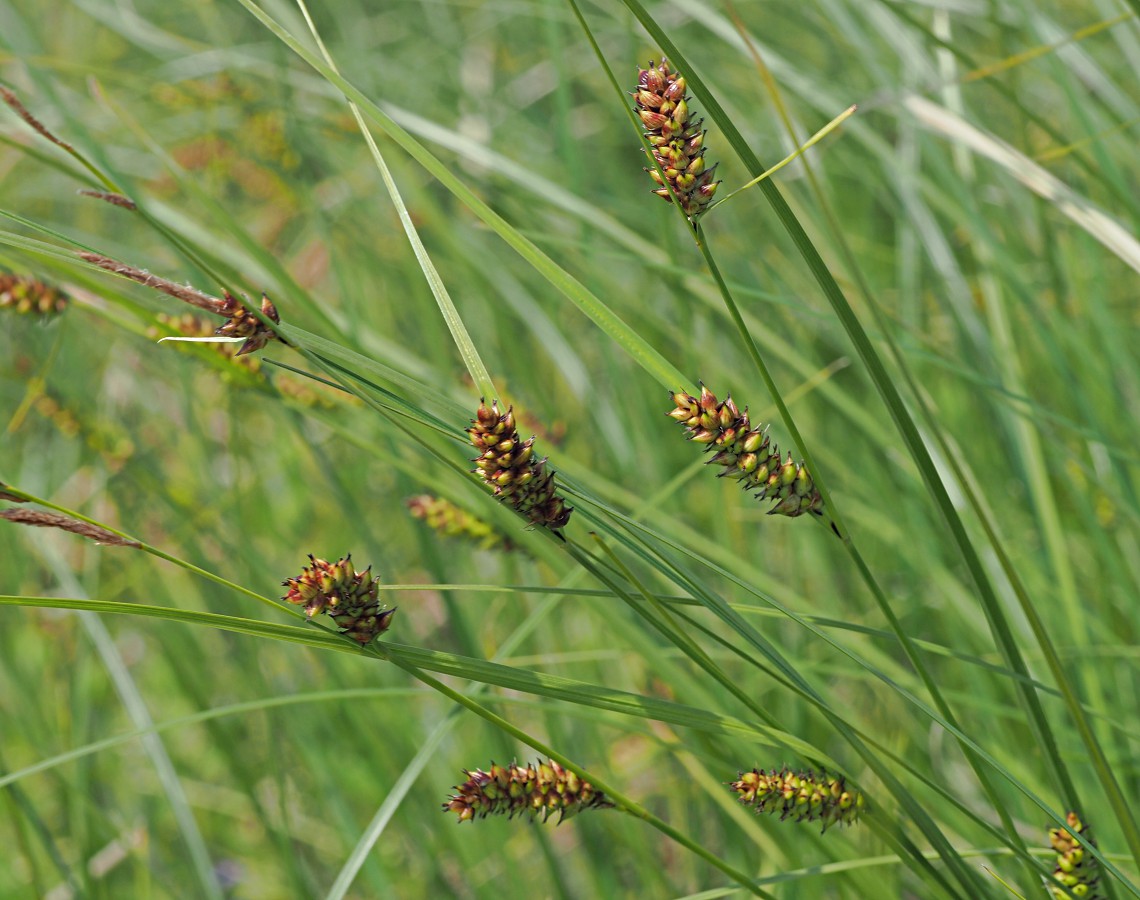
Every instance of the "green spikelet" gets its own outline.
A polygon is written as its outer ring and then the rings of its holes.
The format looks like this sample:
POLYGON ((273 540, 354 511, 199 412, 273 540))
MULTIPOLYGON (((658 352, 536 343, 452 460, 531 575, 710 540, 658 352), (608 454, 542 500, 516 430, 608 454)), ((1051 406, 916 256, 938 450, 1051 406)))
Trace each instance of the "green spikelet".
POLYGON ((572 510, 556 492, 553 472, 546 469, 546 459, 535 459, 533 451, 534 438, 522 441, 515 427, 513 407, 501 414, 496 401, 489 407, 482 401, 467 433, 480 455, 474 460, 477 472, 501 501, 508 502, 534 524, 542 525, 556 532, 568 523, 572 510))
POLYGON ((459 823, 491 815, 528 815, 533 819, 540 817, 544 823, 554 812, 559 814, 559 822, 587 809, 608 808, 614 805, 602 793, 551 759, 549 762, 520 766, 514 763, 505 767, 493 763, 489 772, 479 770, 463 772, 469 777, 443 805, 444 812, 456 812, 459 823))
POLYGON ((645 129, 645 136, 665 177, 655 168, 645 168, 659 187, 653 192, 671 202, 674 194, 687 216, 694 217, 700 214, 712 200, 719 182, 713 180, 716 166, 706 168, 704 143, 705 133, 701 128, 703 120, 694 119, 688 104, 685 79, 673 70, 664 57, 657 66, 651 61, 648 69, 639 69, 637 90, 633 92, 637 113, 645 129))
POLYGON ((738 781, 730 783, 742 802, 754 808, 757 813, 779 813, 781 820, 790 818, 796 821, 821 821, 823 831, 834 824, 852 824, 858 820, 865 808, 865 800, 862 793, 847 789, 844 777, 833 777, 824 772, 803 771, 796 774, 787 768, 770 772, 754 769, 750 772, 742 772, 738 781))
MULTIPOLYGON (((1102 900, 1105 896, 1098 886, 1099 874, 1099 865, 1096 859, 1074 840, 1073 834, 1079 834, 1089 844, 1095 845, 1088 828, 1083 824, 1076 812, 1069 811, 1066 818, 1068 828, 1056 828, 1049 831, 1050 845, 1057 854, 1053 880, 1066 887, 1076 896, 1090 900, 1102 900)), ((1057 900, 1069 900, 1070 895, 1064 889, 1054 886, 1049 890, 1057 900)))
POLYGON ((823 501, 810 475, 802 464, 796 464, 790 454, 784 459, 763 429, 752 429, 747 410, 740 412, 729 395, 722 403, 702 384, 700 398, 679 391, 671 396, 676 407, 667 414, 688 429, 689 439, 716 453, 708 462, 725 468, 721 475, 738 479, 745 490, 754 490, 758 499, 776 501, 768 513, 794 517, 809 513, 822 515, 823 501))
POLYGON ((289 589, 283 600, 303 606, 309 618, 327 612, 336 622, 341 632, 364 645, 388 629, 396 609, 387 609, 379 601, 379 578, 370 578, 371 567, 359 573, 353 569, 350 555, 332 563, 309 555, 311 565, 305 567, 300 575, 281 583, 289 589))
POLYGON ((456 537, 474 542, 482 549, 492 549, 513 550, 513 544, 490 525, 445 498, 427 494, 410 497, 404 503, 412 516, 423 521, 436 532, 445 537, 456 537))

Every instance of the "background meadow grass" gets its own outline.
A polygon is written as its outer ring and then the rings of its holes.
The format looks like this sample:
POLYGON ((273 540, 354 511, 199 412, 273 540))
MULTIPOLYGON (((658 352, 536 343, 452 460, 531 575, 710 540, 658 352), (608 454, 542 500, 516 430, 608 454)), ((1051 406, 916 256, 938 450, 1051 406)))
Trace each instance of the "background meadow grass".
MULTIPOLYGON (((310 15, 342 76, 443 164, 432 175, 365 112, 416 230, 471 339, 454 341, 339 84, 303 61, 244 3, 0 2, 0 77, 42 121, 141 205, 142 216, 75 193, 107 187, 5 110, 0 117, 0 266, 65 284, 76 302, 51 322, 0 312, 0 480, 116 528, 265 598, 314 555, 373 565, 400 611, 383 641, 460 692, 483 682, 478 703, 565 755, 781 898, 1040 896, 1054 859, 1035 849, 1076 798, 1115 874, 1101 878, 1109 897, 1140 896, 1128 806, 1137 797, 1140 373, 1137 135, 1140 38, 1134 2, 671 2, 584 5, 585 20, 625 89, 668 37, 703 84, 692 105, 710 118, 714 97, 749 149, 771 166, 853 102, 860 112, 772 179, 868 334, 949 491, 940 502, 887 409, 869 366, 826 297, 828 282, 756 187, 704 219, 704 236, 860 557, 812 520, 777 518, 711 471, 669 418, 669 391, 704 383, 746 405, 784 449, 794 443, 676 209, 650 196, 637 136, 570 5, 520 1, 321 4, 310 15), (472 347, 572 496, 567 545, 531 529, 471 480, 463 431, 481 396, 461 352, 472 347), (81 246, 204 290, 268 291, 304 353, 271 343, 253 374, 208 347, 155 343, 178 301, 86 267, 70 254, 81 246), (724 785, 744 769, 828 761, 865 790, 872 811, 861 826, 829 830, 752 816, 724 785), (403 500, 430 489, 500 527, 520 548, 509 555, 438 537, 404 511, 403 500), (1012 673, 986 619, 985 590, 1029 674, 1012 673), (870 585, 880 591, 928 676, 917 675, 870 585), (945 520, 956 511, 978 564, 972 571, 945 520), (266 359, 339 380, 355 394, 313 383, 266 359), (555 262, 544 271, 511 248, 525 239, 555 262), (626 324, 598 327, 578 307, 591 301, 626 324), (975 765, 937 712, 940 699, 972 746, 975 765), (1092 726, 1085 735, 1059 691, 1079 699, 1092 726), (1032 613, 1055 645, 1059 669, 1044 656, 1032 613), (504 224, 479 216, 461 189, 472 191, 504 224), (653 606, 638 591, 695 602, 653 606), (606 571, 618 593, 583 569, 583 560, 606 571)), ((559 827, 493 818, 460 828, 439 807, 467 768, 538 756, 532 748, 399 668, 322 634, 230 587, 148 554, 4 523, 1 536, 0 664, 0 896, 713 897, 747 893, 724 872, 628 814, 590 811, 559 827), (155 607, 148 616, 94 614, 115 603, 155 607), (243 635, 221 629, 219 615, 256 620, 243 635)), ((727 193, 752 178, 720 123, 707 136, 727 193)), ((297 6, 266 2, 261 8, 318 60, 317 46, 297 6)))

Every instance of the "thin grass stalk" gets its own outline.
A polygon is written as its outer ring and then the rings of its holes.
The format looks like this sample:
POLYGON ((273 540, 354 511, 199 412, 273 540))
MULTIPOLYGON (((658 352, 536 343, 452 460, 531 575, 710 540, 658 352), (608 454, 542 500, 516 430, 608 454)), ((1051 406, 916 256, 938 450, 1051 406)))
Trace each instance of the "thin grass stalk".
MULTIPOLYGON (((604 585, 644 621, 669 640, 700 668, 737 698, 749 711, 766 724, 774 728, 778 727, 775 718, 735 682, 724 673, 701 648, 672 621, 672 615, 648 591, 600 538, 595 535, 598 545, 625 579, 634 586, 648 604, 658 608, 659 618, 653 616, 626 591, 614 578, 607 574, 585 553, 575 546, 569 548, 570 553, 583 569, 604 585)), ((812 759, 813 765, 820 766, 826 764, 821 759, 812 759)))
MULTIPOLYGON (((927 487, 950 530, 978 589, 982 606, 995 641, 1008 667, 1028 678, 1028 669, 994 589, 978 554, 901 397, 868 337, 819 254, 774 185, 765 180, 760 185, 782 224, 792 238, 859 354, 871 377, 927 487)), ((1027 711, 1027 720, 1046 757, 1055 780, 1065 795, 1071 787, 1071 778, 1057 748, 1055 737, 1035 692, 1020 680, 1017 686, 1027 711)), ((756 175, 764 169, 723 110, 696 76, 686 79, 748 169, 756 175)), ((1135 860, 1140 864, 1140 831, 1114 781, 1105 787, 1135 860)), ((622 0, 678 66, 689 69, 683 55, 649 16, 637 0, 622 0)))
POLYGON ((383 646, 377 646, 378 653, 413 677, 442 694, 543 755, 552 759, 595 787, 614 801, 617 808, 645 822, 721 871, 755 895, 775 900, 772 896, 757 885, 752 877, 730 865, 617 790, 530 735, 467 696, 449 687, 405 660, 387 655, 383 646))
MULTIPOLYGON (((830 707, 822 696, 758 633, 719 597, 705 589, 698 581, 683 574, 665 554, 655 551, 646 551, 656 558, 652 563, 669 574, 674 582, 685 585, 704 606, 743 637, 785 674, 788 687, 820 712, 875 773, 933 845, 940 848, 947 864, 957 872, 959 880, 976 892, 980 888, 971 881, 974 873, 962 864, 956 852, 933 819, 903 786, 888 767, 873 754, 857 730, 830 707)), ((956 893, 937 871, 912 854, 910 858, 918 867, 914 871, 927 877, 933 877, 952 897, 956 893)), ((595 520, 596 524, 632 550, 638 552, 618 532, 599 520, 595 520)), ((686 549, 671 543, 673 548, 684 554, 686 549)), ((709 565, 713 570, 725 574, 719 567, 709 565)), ((938 720, 938 716, 932 712, 931 717, 938 720)))
MULTIPOLYGON (((1112 767, 1090 723, 1084 706, 1065 670, 1055 646, 1020 576, 1011 561, 989 513, 979 498, 972 479, 963 471, 958 455, 949 444, 944 431, 913 375, 883 311, 866 280, 861 267, 816 177, 810 161, 805 158, 804 165, 813 193, 856 286, 889 350, 892 359, 920 413, 925 428, 935 441, 982 528, 1029 624, 1067 709, 1088 752, 1099 781, 1127 837, 1129 826, 1136 828, 1132 807, 1124 796, 1112 767)), ((1060 767, 1060 786, 1067 807, 1074 808, 1079 804, 1079 798, 1065 768, 1060 767)), ((1018 682, 1031 686, 1034 692, 1044 687, 1023 672, 1009 667, 1018 682)), ((781 116, 793 140, 796 134, 789 118, 781 111, 781 116)), ((1005 821, 1005 813, 1000 805, 994 804, 1005 821)), ((770 91, 775 91, 775 85, 766 78, 770 91)), ((1135 847, 1130 839, 1129 844, 1135 856, 1135 847)))
MULTIPOLYGON (((1059 823, 1064 821, 1064 814, 1053 809, 1018 780, 979 744, 916 697, 802 617, 760 592, 728 570, 690 551, 685 547, 611 510, 611 515, 627 528, 644 531, 673 552, 688 557, 779 610, 783 615, 804 627, 880 680, 931 720, 937 723, 961 743, 967 746, 1045 814, 1059 823)), ((726 624, 741 623, 735 630, 762 652, 767 643, 741 619, 734 609, 717 596, 705 590, 700 580, 686 576, 674 565, 675 556, 657 552, 656 566, 669 571, 674 582, 685 585, 708 608, 714 611, 726 624), (723 616, 720 611, 722 605, 725 611, 723 616)), ((796 685, 806 684, 793 668, 780 666, 794 678, 790 685, 807 701, 829 713, 823 701, 808 687, 801 688, 796 685)), ((1094 847, 1090 852, 1137 897, 1140 893, 1130 880, 1094 847)), ((595 517, 594 523, 616 537, 618 533, 595 517)), ((921 781, 926 779, 906 765, 921 781)), ((848 725, 858 736, 860 730, 848 725)), ((579 494, 578 500, 588 501, 579 494)), ((779 664, 778 653, 773 659, 779 664)), ((971 818, 978 819, 976 814, 971 813, 971 818)), ((635 553, 637 548, 627 545, 635 553)))
POLYGON ((685 380, 681 372, 573 276, 555 263, 533 243, 496 213, 469 188, 445 165, 357 88, 332 70, 252 0, 237 0, 259 22, 323 77, 357 104, 363 113, 496 233, 504 241, 661 384, 672 389, 685 380))
MULTIPOLYGON (((387 164, 356 103, 348 99, 349 107, 359 130, 364 139, 389 196, 395 207, 406 236, 466 367, 481 397, 495 397, 499 395, 461 317, 429 255, 421 240, 387 164)), ((298 7, 323 58, 332 71, 339 75, 339 70, 317 29, 304 0, 296 0, 298 7)))

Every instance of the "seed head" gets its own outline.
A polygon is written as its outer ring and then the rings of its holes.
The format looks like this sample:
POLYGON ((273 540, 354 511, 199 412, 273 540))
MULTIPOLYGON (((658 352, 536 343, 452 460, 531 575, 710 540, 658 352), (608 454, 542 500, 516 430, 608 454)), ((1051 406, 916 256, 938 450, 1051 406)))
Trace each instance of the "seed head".
MULTIPOLYGON (((1088 843, 1095 845, 1088 828, 1083 824, 1076 812, 1070 811, 1066 818, 1068 829, 1056 828, 1049 831, 1050 845, 1057 854, 1053 879, 1070 890, 1073 894, 1086 900, 1101 900, 1105 895, 1098 889, 1099 865, 1097 860, 1087 852, 1085 848, 1074 840, 1073 835, 1078 834, 1088 843)), ((1063 889, 1053 886, 1050 891, 1059 900, 1067 900, 1070 895, 1063 889)))
POLYGON ((755 769, 750 772, 742 772, 738 781, 731 783, 741 802, 753 807, 756 813, 779 813, 781 820, 792 818, 796 821, 822 821, 822 832, 834 824, 854 824, 865 810, 865 800, 862 793, 847 788, 844 777, 831 777, 825 772, 806 771, 794 773, 786 767, 769 773, 755 769))
POLYGON ((9 309, 19 314, 36 315, 46 318, 63 312, 69 303, 69 297, 60 290, 34 278, 5 273, 0 273, 0 309, 9 309))
POLYGON ((572 510, 556 492, 553 471, 547 471, 545 458, 535 460, 533 450, 534 436, 523 442, 515 427, 513 407, 501 414, 496 401, 489 407, 482 401, 467 433, 480 455, 474 459, 475 470, 501 501, 508 502, 534 524, 542 525, 556 532, 568 523, 572 510))
POLYGON ((658 186, 653 192, 671 202, 674 194, 685 213, 691 218, 700 214, 712 200, 719 182, 713 180, 716 166, 706 167, 704 142, 703 119, 694 119, 688 103, 685 79, 673 70, 663 57, 659 65, 649 62, 649 69, 639 69, 638 87, 633 93, 636 111, 645 129, 645 136, 662 171, 652 166, 645 169, 658 186))
POLYGON ((336 622, 341 632, 348 635, 364 646, 388 628, 396 609, 387 609, 379 600, 379 578, 370 578, 371 567, 359 573, 353 569, 350 554, 334 563, 309 555, 311 565, 305 567, 300 575, 282 582, 289 589, 283 600, 303 606, 308 617, 327 612, 336 622))
POLYGON ((514 545, 490 525, 445 498, 427 494, 422 494, 406 499, 405 504, 412 516, 423 521, 438 533, 446 537, 459 537, 475 542, 482 549, 496 549, 509 550, 514 549, 514 545))
POLYGON ((591 785, 553 761, 521 766, 514 763, 506 767, 492 763, 490 771, 464 771, 468 778, 442 806, 443 810, 457 813, 459 823, 491 815, 529 815, 532 820, 540 816, 544 823, 557 811, 560 822, 586 809, 613 807, 613 803, 591 785))
POLYGON ((766 429, 752 429, 747 409, 741 413, 729 395, 722 403, 702 384, 699 398, 684 392, 673 393, 674 409, 667 414, 688 429, 690 440, 703 445, 715 454, 708 462, 725 468, 721 475, 737 479, 745 490, 755 490, 757 499, 776 501, 768 513, 795 517, 807 513, 822 514, 823 501, 810 475, 802 464, 795 463, 790 453, 784 458, 766 433, 766 429))

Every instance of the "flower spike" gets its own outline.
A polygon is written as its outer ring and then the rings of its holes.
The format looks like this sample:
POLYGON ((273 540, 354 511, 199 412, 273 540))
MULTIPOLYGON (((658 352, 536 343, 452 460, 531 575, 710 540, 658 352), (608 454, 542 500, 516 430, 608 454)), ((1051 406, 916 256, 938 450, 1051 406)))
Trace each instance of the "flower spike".
POLYGON ((704 142, 703 119, 694 119, 688 104, 685 79, 673 70, 663 57, 660 64, 649 63, 649 69, 639 69, 637 90, 632 93, 636 106, 635 110, 645 129, 645 137, 662 172, 655 167, 645 169, 658 186, 653 192, 672 203, 674 195, 687 216, 694 218, 704 211, 713 198, 719 181, 714 181, 716 165, 706 167, 704 142))
POLYGON ((305 567, 300 575, 281 583, 290 589, 282 599, 304 607, 307 616, 312 617, 326 612, 333 617, 342 633, 365 645, 389 628, 396 609, 387 609, 379 600, 379 577, 371 578, 371 567, 359 573, 353 569, 350 554, 332 563, 309 554, 311 565, 305 567))
POLYGON ((742 413, 729 395, 722 403, 703 383, 699 399, 683 391, 672 394, 674 409, 666 414, 687 428, 691 440, 715 452, 708 462, 725 468, 721 475, 738 479, 745 490, 755 490, 757 499, 776 501, 768 513, 795 517, 808 513, 822 515, 823 499, 803 464, 796 464, 790 453, 784 459, 764 429, 752 429, 746 407, 742 413))
POLYGON ((475 460, 476 472, 493 490, 494 495, 501 501, 508 502, 533 523, 557 532, 568 524, 572 510, 556 492, 553 472, 546 469, 547 458, 535 459, 533 450, 534 436, 523 442, 516 428, 513 407, 502 414, 495 400, 489 408, 482 400, 471 426, 467 432, 474 446, 480 454, 475 460))
POLYGON ((862 793, 848 789, 844 777, 831 777, 825 772, 806 771, 795 773, 786 768, 769 773, 754 768, 751 772, 742 772, 738 781, 731 783, 741 802, 754 808, 757 813, 779 813, 781 820, 791 818, 797 821, 821 821, 824 833, 833 824, 852 824, 858 820, 865 808, 865 800, 862 793))
MULTIPOLYGON (((1073 835, 1078 834, 1089 844, 1096 846, 1088 828, 1084 825, 1076 812, 1070 811, 1066 816, 1067 828, 1056 828, 1049 831, 1050 845, 1057 854, 1053 880, 1069 889, 1073 895, 1089 900, 1103 900, 1105 895, 1099 888, 1099 865, 1097 860, 1087 853, 1086 849, 1074 840, 1073 835)), ((1066 900, 1070 895, 1060 887, 1051 886, 1051 893, 1058 900, 1066 900)))
POLYGON ((47 317, 64 312, 69 302, 69 298, 64 292, 35 278, 0 272, 0 309, 10 309, 19 314, 47 317))
POLYGON ((459 823, 492 815, 528 815, 533 819, 540 817, 544 823, 554 812, 559 814, 559 823, 586 809, 613 807, 613 803, 602 793, 553 760, 520 766, 516 762, 506 767, 492 763, 490 772, 464 770, 468 778, 442 806, 444 812, 456 812, 459 823))

